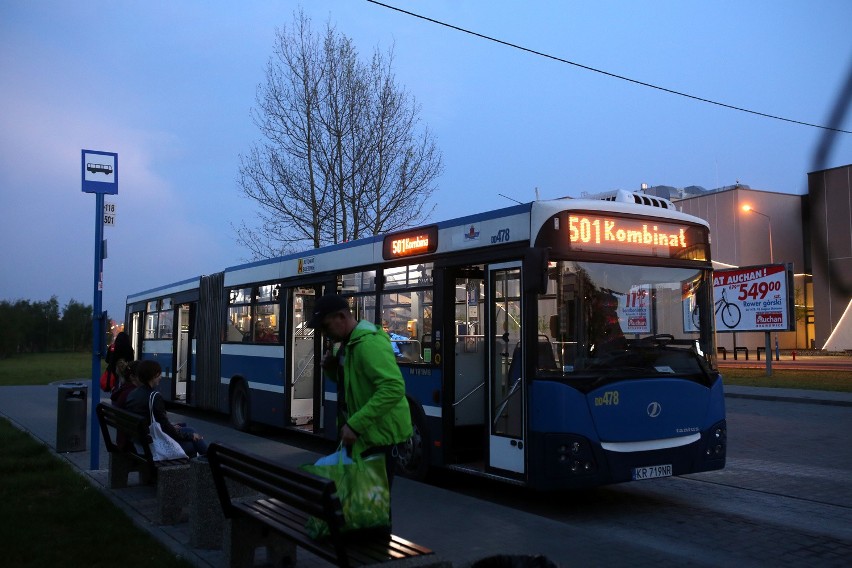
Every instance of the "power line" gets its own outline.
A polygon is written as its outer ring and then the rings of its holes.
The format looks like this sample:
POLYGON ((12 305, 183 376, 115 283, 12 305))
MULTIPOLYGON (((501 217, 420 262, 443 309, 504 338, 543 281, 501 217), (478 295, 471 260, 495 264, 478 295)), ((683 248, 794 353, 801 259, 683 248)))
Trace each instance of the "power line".
POLYGON ((852 131, 787 118, 744 108, 708 99, 641 81, 585 65, 519 45, 485 35, 412 12, 374 0, 367 0, 367 2, 461 32, 489 41, 562 63, 642 86, 647 87, 675 95, 718 106, 763 117, 840 133, 852 134, 852 131))

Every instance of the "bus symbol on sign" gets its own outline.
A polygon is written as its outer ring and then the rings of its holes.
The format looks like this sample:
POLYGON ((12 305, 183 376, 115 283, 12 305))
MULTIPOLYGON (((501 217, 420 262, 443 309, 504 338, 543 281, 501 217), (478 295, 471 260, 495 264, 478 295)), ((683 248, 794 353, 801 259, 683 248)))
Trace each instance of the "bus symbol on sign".
POLYGON ((87 170, 94 174, 99 173, 103 173, 106 175, 112 174, 113 169, 112 165, 106 164, 91 163, 87 163, 87 170))
POLYGON ((116 195, 118 191, 118 153, 87 150, 82 150, 81 154, 82 192, 90 193, 116 195))

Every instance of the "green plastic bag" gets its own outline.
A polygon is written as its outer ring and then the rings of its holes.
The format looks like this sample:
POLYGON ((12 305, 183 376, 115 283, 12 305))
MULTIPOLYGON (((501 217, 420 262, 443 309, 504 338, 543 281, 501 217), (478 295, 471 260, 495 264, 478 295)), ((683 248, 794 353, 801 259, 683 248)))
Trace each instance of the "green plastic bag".
MULTIPOLYGON (((388 527, 390 523, 390 498, 384 454, 379 454, 365 458, 356 457, 352 463, 344 464, 342 460, 332 465, 303 465, 300 469, 334 481, 342 507, 345 521, 342 531, 351 531, 361 529, 388 527)), ((330 535, 329 526, 323 521, 312 517, 305 526, 313 539, 320 539, 330 535)))

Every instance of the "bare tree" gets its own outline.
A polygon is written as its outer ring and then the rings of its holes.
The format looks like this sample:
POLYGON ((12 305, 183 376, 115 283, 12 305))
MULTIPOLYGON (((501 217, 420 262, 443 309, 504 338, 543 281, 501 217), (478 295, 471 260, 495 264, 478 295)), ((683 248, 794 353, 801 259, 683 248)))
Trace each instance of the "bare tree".
POLYGON ((274 50, 266 69, 266 82, 259 86, 253 118, 263 137, 241 160, 239 183, 243 195, 259 204, 257 226, 251 227, 244 223, 237 229, 237 241, 248 249, 254 259, 267 258, 306 247, 318 247, 396 230, 424 221, 433 210, 428 203, 442 169, 442 158, 428 129, 419 125, 419 107, 412 96, 397 84, 392 70, 393 49, 381 54, 377 48, 368 63, 362 62, 352 41, 328 23, 322 38, 313 33, 310 19, 298 11, 290 28, 277 30, 274 50))

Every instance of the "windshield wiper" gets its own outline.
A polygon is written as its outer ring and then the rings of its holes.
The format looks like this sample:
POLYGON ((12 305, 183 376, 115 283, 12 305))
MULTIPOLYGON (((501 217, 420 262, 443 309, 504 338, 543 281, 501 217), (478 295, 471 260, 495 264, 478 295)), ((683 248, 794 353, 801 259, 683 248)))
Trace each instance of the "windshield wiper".
POLYGON ((613 368, 597 376, 590 384, 590 388, 594 388, 617 375, 619 379, 628 380, 635 377, 626 376, 625 373, 629 373, 658 374, 658 372, 652 368, 635 366, 621 366, 623 367, 613 368))
POLYGON ((673 335, 669 334, 657 334, 637 339, 629 342, 629 347, 664 347, 669 344, 675 343, 675 339, 673 335))

